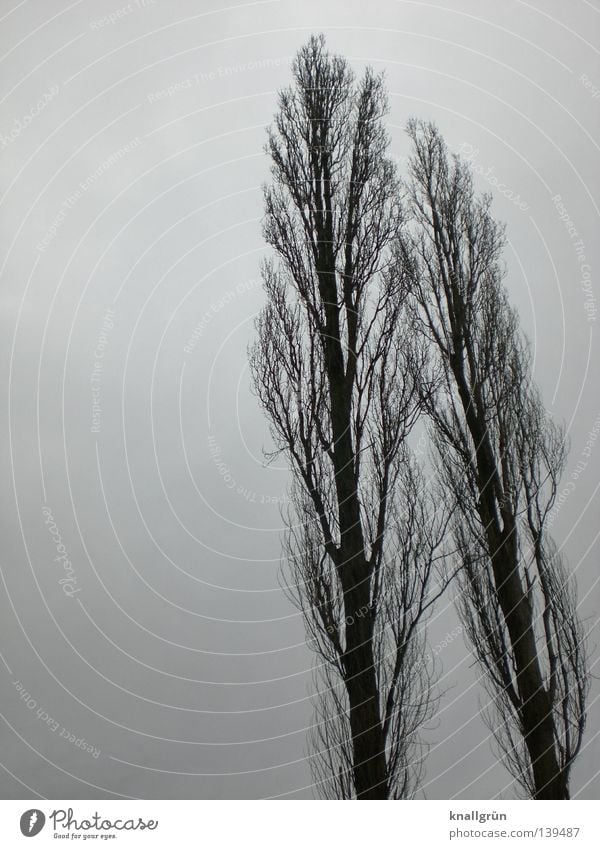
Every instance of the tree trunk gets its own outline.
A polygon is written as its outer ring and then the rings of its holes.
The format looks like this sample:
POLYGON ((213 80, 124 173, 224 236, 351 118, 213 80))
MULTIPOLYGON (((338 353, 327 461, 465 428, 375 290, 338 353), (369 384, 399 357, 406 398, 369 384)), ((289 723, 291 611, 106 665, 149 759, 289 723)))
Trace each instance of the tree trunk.
POLYGON ((343 659, 346 685, 350 707, 350 724, 353 743, 353 770, 357 799, 388 799, 387 767, 373 652, 371 616, 369 609, 369 584, 365 578, 367 574, 366 563, 361 583, 354 583, 345 595, 346 629, 346 651, 343 659))
POLYGON ((328 330, 323 339, 330 394, 335 476, 340 532, 340 573, 344 594, 344 604, 346 643, 343 659, 344 677, 350 708, 350 725, 353 749, 353 776, 358 799, 386 799, 388 795, 388 776, 373 650, 373 630, 370 604, 371 578, 370 567, 366 559, 356 475, 351 416, 353 384, 345 375, 335 290, 330 291, 334 274, 319 275, 323 299, 327 306, 328 330))
POLYGON ((519 568, 519 557, 516 545, 516 532, 514 516, 504 513, 502 531, 497 520, 497 487, 500 478, 484 417, 478 414, 482 407, 479 397, 473 397, 467 385, 460 346, 452 364, 468 427, 476 448, 480 517, 485 528, 497 595, 512 647, 516 671, 516 680, 520 704, 519 712, 524 740, 530 756, 537 799, 568 799, 567 777, 560 769, 556 753, 551 699, 544 685, 533 624, 533 612, 524 588, 519 568))
POLYGON ((518 573, 518 565, 511 549, 510 541, 505 540, 498 545, 496 540, 490 540, 495 552, 492 562, 498 597, 510 637, 515 660, 517 685, 521 703, 520 714, 525 742, 530 756, 536 791, 535 799, 568 799, 568 787, 556 756, 551 700, 545 687, 540 667, 533 626, 533 613, 518 573))

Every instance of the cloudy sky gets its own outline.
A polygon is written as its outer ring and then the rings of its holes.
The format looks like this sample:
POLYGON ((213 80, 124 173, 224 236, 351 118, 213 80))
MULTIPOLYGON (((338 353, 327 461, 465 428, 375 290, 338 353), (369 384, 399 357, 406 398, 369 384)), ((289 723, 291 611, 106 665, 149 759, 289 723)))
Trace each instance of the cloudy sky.
MULTIPOLYGON (((1 372, 0 797, 309 798, 314 795, 306 755, 313 659, 305 644, 302 622, 280 589, 281 510, 289 478, 283 461, 267 466, 268 428, 248 385, 247 348, 261 303, 261 184, 269 174, 263 146, 279 88, 289 83, 291 57, 312 32, 322 32, 359 72, 368 63, 388 76, 392 153, 402 170, 409 145, 402 129, 410 115, 437 121, 451 148, 471 158, 478 188, 493 193, 495 214, 508 224, 507 283, 535 352, 535 369, 548 409, 568 427, 571 449, 553 530, 576 578, 593 663, 598 657, 598 482, 600 478, 597 299, 600 78, 600 3, 592 1, 390 0, 266 0, 226 4, 217 0, 1 0, 0 5, 0 366, 1 372)), ((458 636, 440 655, 444 699, 426 737, 431 746, 423 792, 428 798, 514 796, 510 776, 495 760, 479 710, 487 701, 469 650, 458 636)), ((596 798, 600 790, 600 686, 592 685, 587 735, 572 781, 573 796, 596 798)), ((450 596, 437 607, 430 634, 432 648, 459 623, 450 596)))

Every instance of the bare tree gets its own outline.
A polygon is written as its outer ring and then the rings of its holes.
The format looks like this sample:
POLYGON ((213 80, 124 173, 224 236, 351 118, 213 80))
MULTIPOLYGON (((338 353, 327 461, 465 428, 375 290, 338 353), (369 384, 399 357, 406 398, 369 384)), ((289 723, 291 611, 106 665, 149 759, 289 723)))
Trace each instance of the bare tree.
POLYGON ((277 451, 289 456, 293 478, 286 550, 290 569, 289 592, 302 611, 313 646, 320 657, 313 765, 316 780, 324 796, 361 799, 405 797, 413 793, 422 756, 417 732, 432 710, 430 671, 424 657, 422 624, 440 590, 432 585, 448 519, 431 517, 428 491, 404 442, 421 404, 413 377, 425 353, 414 348, 410 367, 401 341, 406 281, 389 273, 390 247, 400 232, 402 218, 395 167, 387 156, 388 139, 382 121, 387 108, 383 81, 368 70, 357 83, 345 59, 328 53, 322 37, 313 37, 300 51, 293 66, 294 86, 282 92, 267 148, 272 162, 272 185, 265 190, 265 236, 279 260, 265 264, 262 272, 268 301, 257 322, 258 340, 249 354, 255 389, 269 420, 277 451))
POLYGON ((433 125, 412 121, 407 128, 413 144, 410 193, 414 224, 403 233, 397 257, 400 276, 411 278, 414 326, 431 345, 429 376, 434 375, 439 389, 433 395, 426 384, 424 398, 432 424, 438 471, 448 499, 455 507, 454 536, 460 555, 460 612, 497 713, 487 717, 508 769, 529 797, 541 799, 569 799, 569 773, 582 742, 588 681, 582 629, 577 616, 576 591, 550 535, 548 521, 565 459, 565 433, 549 419, 532 379, 530 354, 502 284, 504 231, 490 215, 490 196, 476 197, 469 168, 456 157, 450 159, 438 130, 433 125))

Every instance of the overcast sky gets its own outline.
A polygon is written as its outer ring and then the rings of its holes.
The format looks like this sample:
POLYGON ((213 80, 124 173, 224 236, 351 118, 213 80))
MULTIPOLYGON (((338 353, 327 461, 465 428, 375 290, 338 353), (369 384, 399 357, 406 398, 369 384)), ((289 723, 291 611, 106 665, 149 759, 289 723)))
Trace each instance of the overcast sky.
MULTIPOLYGON (((451 148, 472 158, 478 188, 493 193, 495 214, 508 224, 507 283, 535 352, 535 369, 548 409, 568 427, 572 447, 552 530, 577 579, 593 663, 598 660, 598 484, 600 477, 598 354, 600 11, 598 0, 412 1, 402 0, 271 0, 225 4, 216 0, 76 0, 1 0, 0 5, 0 347, 2 436, 0 594, 0 795, 4 798, 205 798, 312 797, 306 755, 313 659, 305 644, 302 622, 280 589, 281 507, 289 480, 283 460, 267 468, 268 428, 249 387, 247 348, 263 298, 258 269, 266 250, 261 237, 261 184, 268 176, 264 129, 274 114, 277 90, 289 82, 291 57, 312 32, 319 32, 360 71, 368 63, 388 76, 392 152, 402 170, 408 147, 403 128, 410 115, 437 121, 451 148)), ((459 635, 440 655, 444 700, 426 736, 431 745, 423 791, 428 798, 514 796, 510 776, 495 760, 479 709, 487 700, 471 655, 459 635)), ((595 799, 600 789, 600 686, 593 682, 587 734, 572 780, 572 795, 595 799)), ((429 635, 432 648, 459 623, 450 596, 438 605, 429 635)))

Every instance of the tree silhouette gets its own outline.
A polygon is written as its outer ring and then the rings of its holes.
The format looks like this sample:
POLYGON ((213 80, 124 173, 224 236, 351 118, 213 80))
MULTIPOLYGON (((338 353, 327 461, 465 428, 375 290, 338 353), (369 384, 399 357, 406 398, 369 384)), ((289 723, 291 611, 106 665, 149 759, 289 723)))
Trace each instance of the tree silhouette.
POLYGON ((529 352, 502 284, 504 232, 490 215, 490 196, 476 197, 469 168, 457 158, 450 159, 438 130, 433 125, 412 121, 407 128, 413 144, 410 192, 412 223, 402 234, 396 256, 399 281, 410 277, 413 322, 420 350, 424 339, 431 350, 421 395, 432 424, 438 472, 449 503, 454 505, 453 536, 460 555, 460 613, 497 713, 487 718, 508 769, 529 797, 540 799, 569 799, 569 772, 581 745, 588 685, 583 632, 578 619, 574 581, 567 577, 561 557, 549 533, 549 518, 565 456, 564 432, 548 418, 532 378, 529 352))
POLYGON ((277 452, 286 452, 293 478, 286 544, 289 594, 302 610, 312 645, 319 657, 317 706, 312 759, 315 778, 323 795, 338 798, 378 799, 407 797, 414 793, 423 756, 418 730, 432 713, 431 670, 424 657, 423 625, 441 588, 436 582, 448 518, 442 510, 434 513, 424 479, 405 442, 422 403, 415 376, 426 360, 425 350, 403 345, 406 284, 402 273, 390 275, 391 245, 398 239, 402 226, 399 187, 382 119, 388 107, 382 79, 368 70, 357 83, 345 59, 328 53, 322 37, 314 37, 299 51, 293 67, 294 86, 282 92, 267 148, 272 164, 272 185, 265 190, 265 237, 278 258, 262 267, 267 303, 257 322, 257 341, 249 354, 255 389, 269 420, 277 452))

